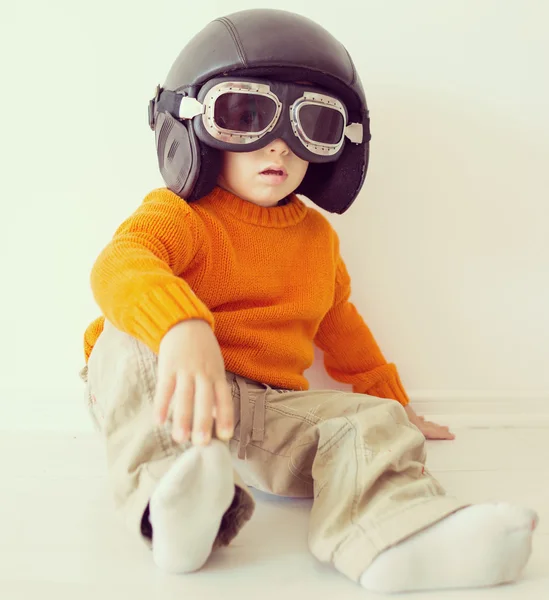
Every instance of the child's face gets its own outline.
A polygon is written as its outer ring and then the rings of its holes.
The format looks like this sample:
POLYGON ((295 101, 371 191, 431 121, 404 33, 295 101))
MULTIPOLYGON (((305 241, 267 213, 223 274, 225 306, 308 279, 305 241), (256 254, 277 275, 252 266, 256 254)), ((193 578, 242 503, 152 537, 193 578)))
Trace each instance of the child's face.
POLYGON ((265 147, 251 152, 224 152, 222 169, 218 179, 218 185, 242 199, 264 207, 274 206, 281 200, 297 189, 305 176, 309 163, 296 156, 282 139, 277 139, 265 147), (275 169, 282 169, 282 173, 264 173, 268 168, 275 169))

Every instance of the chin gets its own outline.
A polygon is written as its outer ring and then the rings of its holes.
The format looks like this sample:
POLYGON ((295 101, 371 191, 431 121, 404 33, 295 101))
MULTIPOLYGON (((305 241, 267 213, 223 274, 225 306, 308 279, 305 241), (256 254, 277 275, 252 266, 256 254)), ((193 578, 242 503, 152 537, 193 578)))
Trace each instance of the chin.
POLYGON ((275 198, 271 199, 262 198, 260 199, 254 198, 250 198, 249 201, 250 202, 256 205, 267 208, 276 206, 280 200, 275 198))
POLYGON ((278 202, 287 196, 289 192, 285 193, 280 190, 268 190, 263 193, 259 194, 250 195, 247 199, 251 202, 255 204, 267 207, 271 206, 275 206, 278 202))

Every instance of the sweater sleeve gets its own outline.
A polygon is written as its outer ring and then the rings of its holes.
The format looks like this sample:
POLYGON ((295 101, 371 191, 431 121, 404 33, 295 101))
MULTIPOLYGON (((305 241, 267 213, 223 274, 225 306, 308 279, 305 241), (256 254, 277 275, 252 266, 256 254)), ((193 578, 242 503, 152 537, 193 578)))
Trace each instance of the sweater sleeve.
POLYGON ((152 192, 145 198, 141 205, 116 231, 111 241, 103 250, 94 264, 91 274, 91 285, 94 297, 105 317, 118 328, 143 342, 156 352, 165 333, 174 325, 183 320, 196 318, 205 320, 213 327, 214 323, 212 314, 197 297, 181 275, 195 257, 201 242, 200 221, 187 204, 169 190, 161 189, 152 192))
POLYGON ((401 382, 395 365, 387 363, 378 346, 370 330, 354 306, 349 300, 351 292, 351 281, 343 261, 338 254, 337 260, 335 296, 333 305, 321 323, 314 342, 324 353, 324 364, 329 375, 334 379, 343 383, 352 384, 354 393, 362 393, 378 397, 397 400, 404 406, 410 402, 401 382))

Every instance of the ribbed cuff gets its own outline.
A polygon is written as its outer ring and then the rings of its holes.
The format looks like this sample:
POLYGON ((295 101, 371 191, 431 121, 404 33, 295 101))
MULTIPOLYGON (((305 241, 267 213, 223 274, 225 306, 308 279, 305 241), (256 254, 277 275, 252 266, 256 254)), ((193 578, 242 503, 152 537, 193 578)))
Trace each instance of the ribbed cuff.
POLYGON ((390 368, 385 371, 383 379, 378 380, 374 384, 360 383, 353 386, 354 393, 361 393, 377 397, 396 400, 404 406, 408 405, 410 401, 394 365, 385 365, 390 368))
POLYGON ((166 332, 179 322, 192 319, 203 319, 214 329, 214 319, 212 314, 208 309, 198 298, 187 284, 182 280, 178 282, 169 284, 161 288, 156 288, 145 295, 139 305, 134 308, 128 320, 134 336, 151 348, 153 352, 158 353, 160 343, 166 332))

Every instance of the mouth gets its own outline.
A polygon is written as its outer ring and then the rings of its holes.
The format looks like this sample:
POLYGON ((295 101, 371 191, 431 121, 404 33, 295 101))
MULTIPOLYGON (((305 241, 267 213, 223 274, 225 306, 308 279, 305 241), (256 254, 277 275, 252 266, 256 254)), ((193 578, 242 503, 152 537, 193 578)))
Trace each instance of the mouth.
POLYGON ((288 178, 288 174, 285 168, 281 166, 277 165, 271 165, 259 173, 265 181, 270 184, 275 185, 282 183, 288 178))

